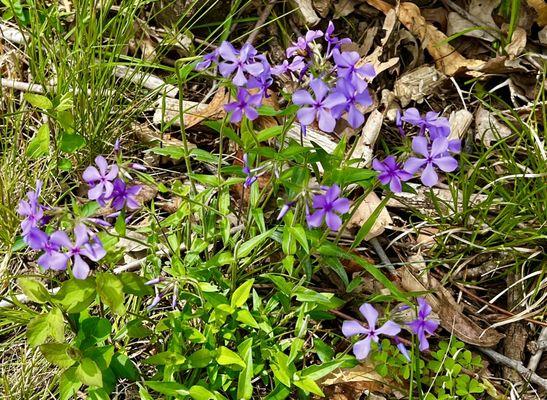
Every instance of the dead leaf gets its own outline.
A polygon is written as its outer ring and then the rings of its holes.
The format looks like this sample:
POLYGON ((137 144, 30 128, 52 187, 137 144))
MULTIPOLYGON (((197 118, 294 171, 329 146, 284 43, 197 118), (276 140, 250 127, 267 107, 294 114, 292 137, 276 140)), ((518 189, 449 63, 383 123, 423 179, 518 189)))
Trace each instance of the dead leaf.
POLYGON ((364 166, 369 166, 373 157, 373 149, 380 132, 383 122, 384 116, 377 110, 373 110, 367 117, 365 124, 361 130, 361 134, 358 139, 351 156, 352 158, 363 160, 358 164, 364 166))
POLYGON ((330 8, 331 0, 314 0, 313 2, 313 6, 319 15, 324 18, 326 17, 328 13, 330 8))
POLYGON ((449 118, 450 130, 449 140, 459 139, 463 139, 473 120, 473 116, 472 113, 464 109, 462 109, 451 113, 449 118))
MULTIPOLYGON (((354 213, 348 222, 347 227, 348 229, 353 230, 361 228, 368 220, 373 213, 380 205, 381 201, 377 195, 373 192, 370 192, 365 198, 354 213)), ((368 234, 366 235, 364 240, 368 241, 369 240, 380 235, 385 231, 385 227, 392 224, 392 220, 385 206, 380 212, 368 234)))
POLYGON ((542 45, 547 46, 547 27, 546 25, 538 34, 539 40, 542 45))
POLYGON ((463 314, 461 305, 456 302, 450 292, 433 277, 426 272, 426 266, 422 256, 419 254, 408 259, 409 265, 401 268, 397 271, 401 279, 401 284, 404 290, 416 292, 432 291, 424 296, 435 313, 439 316, 441 326, 463 342, 483 347, 493 347, 505 336, 492 329, 483 329, 468 317, 463 314))
POLYGON ((502 0, 471 0, 468 7, 469 14, 474 16, 485 23, 486 26, 495 27, 496 24, 492 16, 494 10, 498 7, 502 0))
POLYGON ((543 0, 528 0, 528 5, 535 9, 538 15, 537 20, 538 25, 542 27, 546 26, 547 24, 547 3, 543 0))
POLYGON ((527 33, 523 28, 517 27, 513 33, 510 43, 506 47, 506 51, 510 58, 513 59, 518 56, 522 53, 526 46, 527 38, 527 33))
POLYGON ((456 12, 451 12, 448 14, 447 35, 450 36, 463 32, 463 36, 472 37, 487 41, 492 42, 497 39, 486 31, 481 29, 471 29, 473 28, 477 28, 477 24, 473 23, 456 12))
POLYGON ((224 107, 222 106, 228 102, 228 95, 224 87, 220 87, 215 94, 207 106, 200 110, 199 114, 191 114, 187 116, 189 117, 184 119, 185 127, 187 129, 199 123, 205 119, 208 119, 214 117, 217 119, 223 118, 221 117, 225 115, 224 107))
POLYGON ((475 114, 475 138, 483 143, 487 147, 491 146, 492 142, 508 137, 512 133, 510 128, 500 123, 494 115, 490 112, 479 106, 475 114))
POLYGON ((329 374, 318 382, 323 388, 326 396, 330 399, 345 400, 352 400, 361 398, 365 391, 376 392, 385 392, 388 388, 388 379, 379 375, 375 370, 373 365, 366 361, 353 368, 347 369, 338 369, 329 374))
POLYGON ((355 0, 339 0, 338 2, 334 3, 334 14, 333 19, 337 19, 345 17, 351 14, 354 10, 357 3, 357 1, 355 0))
POLYGON ((394 93, 399 99, 402 107, 406 107, 411 101, 415 101, 421 103, 425 97, 433 93, 437 87, 443 83, 446 78, 446 76, 433 67, 429 66, 423 66, 406 73, 397 79, 394 85, 394 93))
POLYGON ((301 17, 303 23, 308 27, 312 27, 319 23, 321 19, 317 15, 313 7, 313 2, 310 0, 291 0, 294 5, 296 10, 298 10, 301 17))

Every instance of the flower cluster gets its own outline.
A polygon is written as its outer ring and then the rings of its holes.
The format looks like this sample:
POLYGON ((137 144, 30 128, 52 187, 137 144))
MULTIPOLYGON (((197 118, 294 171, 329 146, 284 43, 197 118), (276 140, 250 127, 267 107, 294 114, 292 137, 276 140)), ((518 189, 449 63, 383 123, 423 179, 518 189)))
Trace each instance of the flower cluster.
POLYGON ((239 51, 230 43, 225 40, 219 47, 212 52, 204 56, 204 59, 196 65, 196 70, 200 71, 213 66, 218 66, 218 71, 223 78, 230 79, 237 89, 236 97, 235 101, 224 105, 225 110, 231 113, 230 122, 235 123, 240 122, 245 115, 249 120, 253 120, 258 117, 258 113, 256 109, 261 105, 264 97, 268 97, 268 89, 273 83, 273 73, 269 63, 264 55, 258 53, 256 49, 250 44, 244 44, 239 51))
POLYGON ((397 114, 396 123, 400 133, 404 136, 405 132, 403 122, 419 128, 418 135, 412 138, 412 151, 416 154, 411 156, 403 163, 396 160, 392 155, 382 161, 375 159, 372 164, 373 168, 379 172, 378 178, 382 184, 389 185, 391 191, 397 193, 402 191, 402 182, 407 181, 420 171, 421 180, 424 185, 431 187, 438 183, 439 178, 436 169, 446 172, 451 172, 457 169, 459 163, 452 155, 460 152, 461 146, 461 141, 457 139, 449 141, 450 127, 448 120, 435 112, 429 112, 422 117, 416 108, 408 108, 403 115, 397 114))
MULTIPOLYGON (((357 359, 362 360, 366 358, 370 351, 372 341, 378 343, 380 335, 392 337, 398 348, 405 357, 410 360, 408 352, 404 345, 397 336, 401 330, 401 326, 395 322, 390 320, 386 321, 382 326, 377 328, 378 312, 372 305, 365 303, 358 309, 369 324, 366 328, 359 321, 353 320, 343 322, 342 329, 343 334, 347 337, 359 335, 365 336, 353 345, 353 352, 357 359)), ((429 349, 429 344, 427 340, 426 334, 432 335, 438 327, 439 323, 428 318, 432 310, 424 298, 418 298, 418 311, 416 320, 408 323, 409 329, 418 336, 420 350, 423 351, 429 349)))
POLYGON ((315 210, 311 215, 308 211, 306 218, 309 228, 315 228, 320 227, 325 220, 327 227, 333 231, 338 231, 342 224, 342 221, 339 214, 344 214, 348 212, 350 207, 350 201, 346 198, 341 198, 340 195, 341 191, 338 185, 334 184, 330 187, 321 187, 326 192, 323 194, 315 194, 312 200, 312 205, 315 210))
MULTIPOLYGON (((66 269, 70 260, 74 277, 78 279, 86 279, 90 271, 90 267, 87 260, 96 262, 102 259, 106 253, 94 227, 89 227, 86 223, 90 225, 111 226, 108 222, 99 218, 70 218, 74 221, 71 239, 65 230, 59 229, 55 230, 47 225, 51 217, 44 214, 49 209, 38 202, 43 184, 41 181, 36 181, 36 190, 27 192, 27 200, 20 200, 17 212, 24 218, 21 223, 22 234, 24 242, 32 249, 42 252, 37 261, 41 268, 61 271, 66 269)), ((110 200, 110 204, 117 212, 125 208, 135 210, 139 205, 135 195, 142 189, 137 185, 128 187, 123 179, 118 177, 120 169, 116 164, 109 165, 104 157, 98 156, 95 160, 97 166, 90 166, 83 172, 83 179, 89 185, 88 198, 104 207, 110 200)), ((62 212, 57 211, 51 214, 62 216, 62 212)))

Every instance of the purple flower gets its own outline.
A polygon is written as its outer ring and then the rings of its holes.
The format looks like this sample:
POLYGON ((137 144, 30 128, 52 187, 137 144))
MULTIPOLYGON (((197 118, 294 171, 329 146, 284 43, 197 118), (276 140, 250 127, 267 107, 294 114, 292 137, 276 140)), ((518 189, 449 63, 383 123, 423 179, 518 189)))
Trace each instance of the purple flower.
POLYGON ((346 118, 350 126, 355 129, 362 125, 365 119, 363 114, 357 107, 358 104, 364 107, 368 106, 372 104, 372 100, 366 88, 362 90, 358 90, 356 86, 352 84, 350 80, 341 78, 338 82, 336 90, 344 96, 346 101, 345 102, 335 106, 332 109, 333 114, 339 118, 344 112, 348 112, 346 118))
POLYGON ((379 172, 378 178, 383 185, 390 184, 390 190, 395 193, 400 193, 402 190, 402 185, 401 181, 408 181, 414 175, 406 171, 402 168, 400 163, 397 162, 394 156, 387 156, 383 162, 376 159, 373 160, 372 165, 373 169, 379 172))
POLYGON ((258 113, 255 108, 260 106, 262 101, 262 93, 255 94, 251 94, 246 90, 242 88, 238 88, 237 96, 236 101, 224 105, 225 112, 232 112, 230 120, 233 124, 241 121, 244 115, 250 120, 254 120, 258 117, 258 113))
POLYGON ((305 126, 310 125, 317 117, 320 130, 327 132, 331 132, 334 130, 336 123, 335 119, 330 109, 345 102, 345 98, 343 94, 339 92, 335 92, 328 95, 329 88, 321 79, 315 79, 310 82, 310 86, 315 94, 315 98, 312 97, 310 93, 304 90, 298 90, 293 95, 293 102, 298 105, 303 106, 311 106, 298 109, 297 116, 301 124, 305 126))
POLYGON ((309 44, 318 38, 323 36, 323 32, 319 30, 313 31, 314 30, 309 30, 304 37, 299 37, 296 42, 295 42, 290 46, 286 49, 286 56, 289 57, 299 54, 304 56, 308 55, 311 51, 309 44))
POLYGON ((263 73, 256 77, 251 77, 248 81, 247 88, 251 89, 254 88, 259 89, 262 95, 267 98, 269 97, 268 92, 268 88, 272 85, 273 81, 272 74, 268 67, 263 73))
POLYGON ((275 76, 283 75, 283 74, 287 73, 287 72, 289 68, 289 64, 288 60, 284 60, 281 64, 274 66, 271 69, 271 74, 275 76))
POLYGON ((253 174, 250 168, 248 160, 248 155, 244 153, 243 157, 244 165, 242 169, 245 174, 247 175, 244 183, 244 187, 248 188, 249 187, 257 180, 257 176, 253 176, 253 174))
POLYGON ((121 139, 117 138, 114 144, 113 149, 114 153, 118 154, 120 151, 120 140, 121 139))
POLYGON ((366 88, 366 82, 362 79, 367 78, 373 78, 376 74, 372 64, 366 64, 363 66, 358 67, 357 64, 361 61, 358 52, 341 52, 337 49, 333 49, 333 55, 334 61, 337 67, 338 75, 341 78, 349 79, 357 88, 360 92, 366 88))
POLYGON ((409 355, 408 351, 404 345, 401 341, 398 336, 394 336, 393 339, 397 347, 401 353, 407 360, 407 361, 411 361, 410 355, 409 355))
POLYGON ((218 63, 219 56, 219 52, 217 48, 211 52, 203 56, 203 60, 197 63, 195 69, 196 71, 200 71, 204 70, 208 68, 214 63, 218 63))
POLYGON ((337 37, 332 36, 333 33, 335 28, 333 22, 329 21, 327 29, 325 31, 325 36, 324 34, 325 39, 327 42, 327 49, 326 54, 328 59, 329 58, 331 54, 330 53, 331 48, 340 48, 341 45, 345 43, 351 43, 351 39, 347 38, 342 39, 338 39, 337 37))
POLYGON ((72 258, 73 266, 73 274, 76 279, 86 279, 90 270, 88 263, 81 257, 84 256, 93 261, 97 261, 103 258, 106 253, 99 239, 95 235, 90 241, 89 232, 84 224, 77 224, 74 229, 74 234, 75 240, 72 244, 67 234, 63 231, 57 231, 52 234, 50 239, 52 243, 60 248, 64 248, 68 251, 66 253, 67 258, 72 258))
POLYGON ((436 167, 445 172, 451 172, 458 168, 458 163, 456 159, 449 155, 448 150, 449 141, 445 138, 441 137, 434 140, 430 149, 426 138, 422 136, 413 137, 412 146, 413 151, 423 156, 425 158, 410 157, 405 163, 404 169, 413 174, 423 167, 424 167, 421 177, 422 184, 430 187, 434 185, 438 182, 438 176, 435 170, 436 167))
POLYGON ((443 117, 439 117, 439 113, 431 111, 426 113, 425 117, 422 117, 416 108, 410 108, 405 111, 402 120, 420 128, 420 135, 424 134, 426 129, 429 131, 431 140, 434 140, 440 137, 447 137, 450 133, 450 126, 447 118, 443 117))
POLYGON ((423 351, 429 348, 429 344, 426 337, 426 333, 430 335, 434 333, 437 328, 439 324, 437 321, 427 319, 430 314, 432 309, 424 298, 420 297, 417 300, 419 305, 417 319, 413 321, 408 324, 411 329, 414 333, 418 335, 419 345, 420 351, 423 351))
POLYGON ((397 109, 396 114, 395 125, 396 125, 401 136, 406 136, 406 135, 403 128, 403 124, 402 117, 401 113, 399 109, 397 109))
POLYGON ((36 180, 36 187, 35 191, 27 191, 27 197, 28 201, 24 200, 19 201, 17 210, 18 214, 25 217, 21 223, 22 232, 23 236, 27 235, 32 228, 38 227, 38 225, 44 217, 43 211, 44 207, 39 204, 39 198, 43 182, 40 180, 36 180))
POLYGON ((113 185, 112 181, 118 176, 118 165, 109 165, 104 157, 100 156, 96 156, 95 161, 98 168, 89 165, 83 173, 83 179, 90 187, 88 194, 89 200, 107 199, 112 193, 113 189, 113 185))
POLYGON ((60 270, 65 270, 68 259, 68 256, 60 251, 60 246, 51 240, 51 237, 41 230, 33 227, 25 238, 25 242, 34 250, 40 250, 45 252, 38 258, 38 264, 45 269, 60 270))
POLYGON ((284 204, 280 210, 279 214, 276 219, 278 221, 282 219, 287 213, 290 209, 295 203, 294 202, 290 202, 285 204, 284 204))
POLYGON ((135 170, 140 171, 147 171, 147 167, 141 164, 137 163, 132 163, 128 165, 130 166, 129 167, 135 170))
POLYGON ((386 321, 380 328, 376 328, 378 313, 372 305, 365 303, 359 309, 362 315, 364 316, 368 323, 368 328, 365 328, 359 321, 344 321, 342 327, 343 334, 347 337, 364 334, 365 338, 355 343, 353 347, 353 351, 358 360, 363 360, 368 356, 371 346, 371 341, 378 342, 379 340, 379 335, 395 336, 402 330, 398 324, 390 320, 386 321))
POLYGON ((226 78, 230 76, 235 72, 232 82, 237 86, 243 86, 247 84, 247 78, 245 74, 256 76, 260 75, 264 70, 264 66, 262 62, 254 61, 257 53, 253 46, 249 44, 244 44, 240 51, 237 51, 229 42, 225 41, 218 47, 218 52, 224 61, 219 63, 219 71, 222 76, 226 78))
POLYGON ((125 207, 129 209, 135 209, 139 207, 139 203, 136 198, 136 195, 141 191, 141 186, 137 185, 131 186, 128 187, 125 182, 121 179, 117 178, 113 184, 113 190, 111 196, 112 201, 111 206, 116 210, 120 210, 125 207))
POLYGON ((315 210, 313 214, 307 216, 307 222, 309 227, 320 227, 324 220, 329 228, 333 231, 337 231, 342 224, 342 221, 338 214, 343 214, 348 212, 350 207, 350 201, 346 198, 340 198, 340 188, 334 183, 329 189, 327 186, 325 194, 318 194, 313 197, 312 205, 315 210))

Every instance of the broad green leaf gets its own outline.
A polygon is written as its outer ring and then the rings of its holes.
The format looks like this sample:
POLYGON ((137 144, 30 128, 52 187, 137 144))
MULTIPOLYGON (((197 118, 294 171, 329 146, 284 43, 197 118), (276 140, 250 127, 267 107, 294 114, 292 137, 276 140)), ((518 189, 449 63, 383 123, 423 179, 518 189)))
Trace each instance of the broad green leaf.
POLYGON ((209 350, 204 348, 195 352, 188 357, 187 363, 189 368, 202 368, 207 366, 211 362, 213 358, 213 353, 209 350))
POLYGON ((355 357, 346 356, 341 358, 326 362, 322 364, 318 364, 312 365, 306 368, 300 372, 301 376, 305 378, 308 378, 314 381, 317 381, 338 368, 349 367, 354 366, 351 364, 355 362, 355 357))
POLYGON ((252 345, 253 341, 252 337, 247 339, 238 346, 238 351, 246 365, 243 369, 239 374, 238 380, 237 399, 240 400, 246 400, 251 399, 253 391, 252 379, 253 377, 253 366, 252 345))
POLYGON ((93 279, 89 278, 85 280, 80 280, 73 278, 63 283, 59 291, 54 297, 64 308, 69 313, 79 313, 86 309, 92 303, 96 296, 95 283, 93 279))
POLYGON ((61 311, 55 307, 49 313, 38 315, 29 322, 26 333, 29 345, 35 347, 42 344, 50 337, 59 342, 64 341, 64 320, 61 311))
POLYGON ((238 354, 224 346, 221 346, 217 351, 217 356, 216 361, 221 365, 238 365, 245 368, 245 363, 238 354))
POLYGON ((291 368, 288 356, 279 350, 274 357, 274 362, 270 362, 270 367, 275 377, 285 386, 290 387, 291 385, 291 374, 290 370, 293 369, 294 371, 294 367, 291 368))
POLYGON ((150 336, 154 332, 144 325, 142 319, 136 319, 127 323, 127 336, 130 338, 142 338, 150 336))
POLYGON ((136 381, 140 378, 140 373, 134 363, 124 354, 116 353, 113 357, 111 362, 110 367, 114 373, 118 378, 123 378, 127 379, 131 381, 136 381))
POLYGON ((308 378, 305 378, 300 380, 296 381, 293 382, 295 386, 299 387, 301 389, 307 394, 311 393, 315 394, 319 396, 324 396, 324 394, 319 386, 313 380, 308 378))
POLYGON ((86 338, 93 338, 92 344, 103 341, 109 336, 112 330, 112 326, 109 320, 105 318, 97 317, 89 317, 82 321, 81 326, 81 331, 86 338))
POLYGON ((244 305, 249 297, 252 286, 254 282, 254 279, 250 279, 245 282, 234 291, 231 298, 231 308, 238 308, 244 305))
POLYGON ((94 400, 110 400, 110 397, 107 391, 103 388, 97 388, 93 389, 88 389, 87 394, 87 398, 85 399, 94 400))
POLYGON ((189 393, 190 395, 193 400, 216 400, 217 398, 214 394, 202 386, 196 385, 195 385, 190 388, 189 393))
POLYGON ((300 244, 305 252, 309 254, 310 249, 309 248, 308 242, 304 228, 300 225, 295 225, 297 226, 293 226, 289 227, 290 231, 292 234, 300 244))
POLYGON ((33 279, 27 278, 19 278, 17 281, 23 292, 27 297, 30 301, 38 303, 45 303, 51 299, 51 295, 41 282, 33 279))
POLYGON ((39 108, 45 110, 49 110, 53 108, 53 103, 45 96, 39 94, 33 93, 28 93, 28 92, 23 95, 24 99, 34 107, 39 108))
POLYGON ((50 132, 48 124, 43 124, 38 130, 35 135, 31 140, 28 145, 26 150, 26 154, 29 158, 34 159, 44 156, 49 154, 50 136, 50 132))
POLYGON ((244 309, 240 309, 236 311, 235 315, 235 319, 238 321, 250 326, 254 328, 259 328, 259 326, 257 322, 248 310, 244 309))
POLYGON ((82 383, 76 375, 76 366, 68 369, 62 373, 60 379, 59 384, 60 400, 66 400, 73 399, 79 389, 82 385, 82 383))
POLYGON ((273 126, 263 130, 258 133, 257 132, 256 138, 258 142, 262 142, 282 134, 284 127, 282 126, 273 126))
POLYGON ((71 154, 81 148, 85 146, 86 142, 84 137, 76 133, 68 133, 64 132, 61 136, 59 140, 59 147, 61 151, 71 154))
POLYGON ((105 273, 96 273, 96 285, 97 291, 102 301, 109 306, 112 311, 119 315, 124 315, 126 311, 124 303, 123 284, 117 276, 111 273, 105 273))
POLYGON ((191 393, 182 385, 178 383, 174 382, 149 381, 145 381, 145 384, 151 389, 162 394, 170 396, 187 396, 191 393))
POLYGON ((125 272, 117 276, 121 281, 123 285, 123 289, 125 293, 134 295, 139 296, 145 296, 153 294, 153 290, 151 286, 145 284, 145 282, 143 278, 136 274, 131 272, 125 272))
POLYGON ((186 155, 185 151, 183 147, 173 146, 166 146, 162 147, 154 147, 148 151, 158 155, 167 156, 172 158, 176 160, 184 158, 186 155))
POLYGON ((70 347, 68 344, 58 343, 51 343, 47 344, 40 345, 40 350, 46 359, 51 363, 61 368, 66 368, 72 366, 76 361, 69 354, 70 347))
POLYGON ((181 354, 170 351, 165 351, 160 353, 159 353, 147 358, 143 362, 143 364, 158 365, 180 365, 185 363, 186 358, 181 354))
POLYGON ((102 387, 103 384, 101 371, 96 363, 92 359, 88 358, 83 358, 80 363, 76 369, 76 377, 83 383, 90 386, 102 387))
POLYGON ((302 287, 297 287, 293 292, 296 296, 297 300, 301 302, 309 302, 318 304, 326 307, 330 309, 337 308, 341 307, 345 302, 342 300, 336 297, 331 293, 319 293, 311 289, 306 288, 302 287))
POLYGON ((110 365, 112 358, 114 354, 114 345, 103 346, 97 347, 93 346, 85 350, 83 354, 85 358, 92 359, 97 365, 101 371, 106 370, 110 365))

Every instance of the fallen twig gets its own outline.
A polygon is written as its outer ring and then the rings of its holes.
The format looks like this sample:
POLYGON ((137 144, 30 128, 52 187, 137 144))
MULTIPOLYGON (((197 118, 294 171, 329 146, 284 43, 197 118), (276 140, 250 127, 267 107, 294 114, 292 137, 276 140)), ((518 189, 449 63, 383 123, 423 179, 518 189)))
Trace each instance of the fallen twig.
POLYGON ((261 13, 253 29, 245 42, 252 45, 261 28, 265 26, 265 22, 272 10, 276 3, 276 0, 270 0, 264 8, 261 13))
POLYGON ((538 344, 538 349, 536 353, 531 356, 527 366, 530 371, 536 371, 537 368, 543 354, 543 350, 547 347, 547 326, 542 329, 537 342, 538 344), (539 344, 543 343, 543 345, 539 344))

